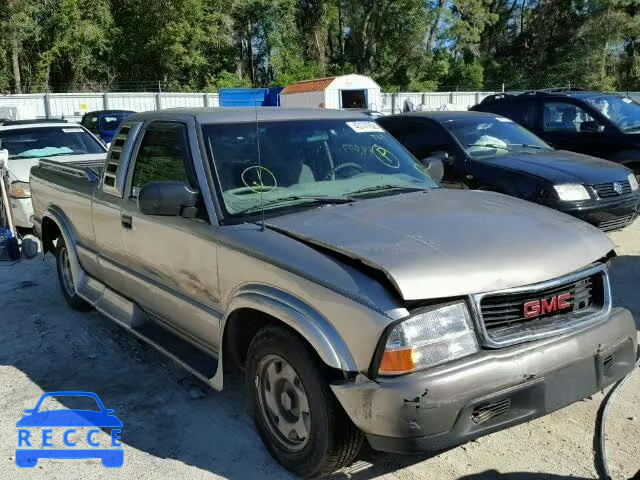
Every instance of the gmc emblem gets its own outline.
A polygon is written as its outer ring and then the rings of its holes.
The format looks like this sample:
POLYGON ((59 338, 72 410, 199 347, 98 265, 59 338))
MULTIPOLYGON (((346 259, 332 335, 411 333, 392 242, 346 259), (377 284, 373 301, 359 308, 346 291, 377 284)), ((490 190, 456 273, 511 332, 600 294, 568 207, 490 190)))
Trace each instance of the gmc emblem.
POLYGON ((536 317, 541 315, 555 312, 569 308, 573 305, 570 303, 571 293, 563 293, 561 294, 539 300, 531 300, 524 303, 524 317, 529 318, 536 317))

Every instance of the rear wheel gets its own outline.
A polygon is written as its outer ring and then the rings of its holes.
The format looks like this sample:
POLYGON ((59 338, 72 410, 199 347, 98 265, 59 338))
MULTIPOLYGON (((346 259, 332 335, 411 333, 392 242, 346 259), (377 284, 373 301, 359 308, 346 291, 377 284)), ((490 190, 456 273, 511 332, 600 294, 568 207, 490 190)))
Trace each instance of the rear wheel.
POLYGON ((297 475, 309 478, 328 474, 353 462, 363 442, 363 436, 346 415, 330 390, 325 370, 309 347, 290 331, 280 327, 266 327, 257 333, 251 343, 247 356, 246 382, 255 425, 266 447, 280 464, 297 475))
POLYGON ((65 299, 68 304, 72 309, 85 312, 91 310, 92 306, 79 296, 76 291, 73 279, 71 264, 68 249, 62 237, 57 239, 56 254, 56 263, 58 276, 62 292, 65 299))

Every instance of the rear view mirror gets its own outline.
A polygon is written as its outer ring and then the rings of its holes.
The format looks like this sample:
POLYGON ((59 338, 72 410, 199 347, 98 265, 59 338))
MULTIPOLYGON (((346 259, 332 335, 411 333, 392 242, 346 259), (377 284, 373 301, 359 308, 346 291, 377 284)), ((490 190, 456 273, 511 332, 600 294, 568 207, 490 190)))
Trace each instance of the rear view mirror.
POLYGON ((595 121, 585 121, 580 124, 580 132, 585 133, 603 133, 605 129, 604 125, 600 125, 595 121))
POLYGON ((441 182, 444 176, 444 164, 441 158, 439 158, 436 156, 431 156, 420 161, 427 171, 430 177, 434 180, 439 183, 441 182))
POLYGON ((8 161, 9 152, 5 149, 0 149, 0 168, 2 168, 8 161))
POLYGON ((140 190, 138 196, 138 207, 141 212, 146 215, 171 216, 182 216, 190 218, 195 217, 197 200, 200 192, 182 182, 174 181, 155 181, 145 184, 140 190))

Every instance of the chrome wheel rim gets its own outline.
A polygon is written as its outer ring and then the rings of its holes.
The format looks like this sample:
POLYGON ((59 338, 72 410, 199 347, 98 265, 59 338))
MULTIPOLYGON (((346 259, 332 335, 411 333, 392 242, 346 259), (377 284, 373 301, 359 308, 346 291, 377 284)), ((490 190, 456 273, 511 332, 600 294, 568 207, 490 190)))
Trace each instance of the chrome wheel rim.
POLYGON ((281 446, 291 451, 299 451, 308 444, 310 432, 310 412, 308 398, 303 385, 297 373, 289 363, 278 355, 269 355, 261 360, 257 370, 255 379, 257 390, 260 413, 269 431, 281 446))
POLYGON ((64 246, 60 252, 60 263, 62 282, 63 287, 68 295, 71 297, 75 295, 75 290, 71 270, 71 266, 68 251, 64 246))

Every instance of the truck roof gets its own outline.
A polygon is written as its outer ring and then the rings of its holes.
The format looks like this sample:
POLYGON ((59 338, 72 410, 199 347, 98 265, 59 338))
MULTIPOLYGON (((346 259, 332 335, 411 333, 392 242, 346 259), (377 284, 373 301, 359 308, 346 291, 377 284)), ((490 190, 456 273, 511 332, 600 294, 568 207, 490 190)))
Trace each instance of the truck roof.
POLYGON ((257 116, 258 121, 276 121, 322 119, 356 119, 369 120, 371 119, 360 111, 338 110, 315 108, 298 108, 264 107, 253 108, 243 107, 236 108, 176 108, 138 113, 129 116, 127 121, 165 120, 171 120, 178 116, 192 116, 199 124, 220 123, 235 123, 255 121, 257 116))

